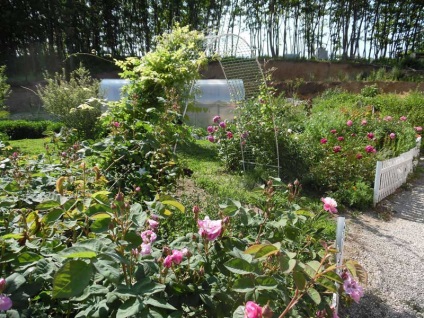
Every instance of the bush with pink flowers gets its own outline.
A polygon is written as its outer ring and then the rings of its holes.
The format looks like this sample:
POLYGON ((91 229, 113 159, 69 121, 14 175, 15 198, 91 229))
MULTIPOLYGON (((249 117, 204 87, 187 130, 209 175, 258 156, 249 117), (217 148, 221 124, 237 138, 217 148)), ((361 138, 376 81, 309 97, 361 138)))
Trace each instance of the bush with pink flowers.
POLYGON ((336 110, 318 105, 307 122, 302 139, 305 154, 308 158, 308 171, 303 180, 309 186, 331 194, 342 204, 353 207, 364 208, 372 203, 372 190, 374 179, 376 160, 383 160, 394 157, 414 147, 416 143, 416 132, 406 116, 388 115, 377 113, 372 105, 366 105, 362 107, 346 106, 336 110))

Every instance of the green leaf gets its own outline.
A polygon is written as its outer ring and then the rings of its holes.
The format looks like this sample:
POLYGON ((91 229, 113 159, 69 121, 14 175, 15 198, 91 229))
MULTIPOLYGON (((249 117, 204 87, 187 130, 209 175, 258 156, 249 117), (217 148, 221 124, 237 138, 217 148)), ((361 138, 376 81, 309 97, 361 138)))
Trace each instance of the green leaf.
POLYGON ((98 142, 96 143, 91 146, 93 150, 98 151, 102 151, 106 149, 107 147, 107 143, 103 142, 98 142))
POLYGON ((181 212, 183 213, 185 212, 185 208, 182 204, 177 201, 173 200, 172 201, 168 200, 164 200, 166 201, 162 201, 163 204, 172 206, 176 208, 181 212))
POLYGON ((5 197, 1 197, 0 200, 0 207, 12 207, 16 205, 16 201, 12 200, 6 200, 5 197))
POLYGON ((52 200, 49 200, 42 202, 38 204, 35 208, 35 209, 40 210, 46 210, 60 206, 60 202, 52 200))
POLYGON ((18 261, 20 265, 24 265, 33 263, 38 261, 43 258, 42 256, 33 252, 26 251, 18 255, 17 260, 18 261))
POLYGON ((297 261, 294 259, 292 259, 285 255, 284 255, 280 257, 280 266, 283 273, 283 274, 287 274, 291 273, 296 265, 297 261))
POLYGON ((315 272, 320 272, 322 271, 322 267, 320 262, 313 260, 314 261, 310 261, 305 264, 312 268, 315 272))
POLYGON ((101 285, 93 284, 94 285, 90 285, 85 289, 83 294, 80 297, 73 299, 78 302, 82 302, 86 300, 94 295, 101 295, 103 296, 109 293, 109 289, 106 287, 101 285))
POLYGON ((278 283, 275 278, 274 278, 270 276, 258 276, 257 278, 256 276, 255 282, 256 288, 259 290, 267 290, 274 289, 277 287, 278 283))
POLYGON ((174 306, 170 305, 166 300, 162 299, 149 298, 143 301, 145 305, 150 305, 154 307, 166 309, 173 310, 177 310, 174 306))
POLYGON ((294 271, 293 274, 293 279, 297 288, 300 290, 302 290, 304 289, 306 285, 306 281, 305 277, 302 272, 298 271, 294 271))
POLYGON ((240 209, 235 206, 232 205, 230 206, 225 207, 222 211, 224 215, 233 217, 234 216, 236 215, 236 212, 240 209))
POLYGON ((48 224, 56 222, 63 214, 65 212, 60 208, 56 208, 58 209, 53 209, 51 210, 43 216, 42 221, 43 223, 48 224))
POLYGON ((88 216, 91 216, 98 213, 105 213, 113 211, 109 207, 99 203, 96 203, 91 205, 85 210, 85 214, 88 216))
POLYGON ((67 258, 95 258, 97 255, 97 253, 91 249, 85 248, 87 247, 78 246, 74 246, 61 251, 60 254, 61 256, 67 258))
POLYGON ((256 244, 254 245, 253 245, 247 248, 244 252, 246 254, 255 254, 263 247, 267 245, 263 244, 256 244))
POLYGON ((6 234, 1 237, 1 238, 5 240, 10 239, 16 239, 18 240, 23 238, 24 237, 23 233, 8 233, 10 234, 6 234))
POLYGON ((343 284, 344 281, 343 280, 336 272, 328 272, 324 274, 323 275, 323 276, 337 283, 342 284, 343 284))
POLYGON ((137 297, 138 298, 131 298, 126 301, 119 307, 117 311, 116 318, 124 318, 136 315, 144 308, 142 301, 137 297))
POLYGON ((302 215, 310 217, 313 217, 315 214, 311 211, 300 209, 302 210, 298 210, 294 212, 298 215, 302 215))
POLYGON ((242 259, 236 258, 237 259, 232 259, 226 262, 224 265, 229 271, 234 273, 243 275, 246 274, 250 274, 254 273, 254 271, 255 267, 249 263, 247 261, 242 259))
POLYGON ((254 281, 251 278, 247 277, 241 277, 235 281, 232 287, 232 290, 243 293, 252 292, 254 291, 255 287, 254 281))
POLYGON ((26 280, 24 276, 18 273, 13 273, 13 274, 7 277, 6 280, 6 293, 11 294, 17 290, 23 285, 26 283, 26 280))
POLYGON ((100 274, 110 281, 118 284, 120 277, 119 264, 115 260, 110 257, 105 257, 107 256, 103 255, 92 263, 94 264, 93 265, 98 272, 100 274))
POLYGON ((319 305, 321 302, 321 297, 318 291, 317 291, 313 288, 309 288, 307 291, 307 293, 311 299, 315 302, 315 304, 319 305))
POLYGON ((325 277, 321 276, 316 282, 320 285, 326 288, 328 292, 336 293, 337 291, 337 290, 336 286, 334 282, 330 280, 325 277))
POLYGON ((109 196, 111 192, 107 191, 101 191, 94 193, 92 196, 93 199, 99 203, 104 205, 109 206, 110 201, 109 196))
POLYGON ((68 298, 80 295, 90 282, 93 273, 93 269, 91 265, 81 260, 70 260, 63 265, 57 272, 54 277, 53 282, 53 287, 52 294, 53 298, 68 298))
POLYGON ((297 253, 285 251, 283 252, 291 259, 295 258, 297 255, 297 253))
POLYGON ((21 188, 19 185, 16 181, 11 181, 13 182, 8 183, 4 188, 5 191, 8 192, 18 192, 22 189, 21 188))
POLYGON ((320 262, 316 261, 311 261, 307 263, 306 263, 303 268, 304 272, 311 278, 313 278, 317 273, 321 272, 322 268, 319 267, 321 266, 320 262))
POLYGON ((277 254, 279 251, 279 249, 273 245, 267 245, 259 249, 257 253, 255 254, 255 258, 268 257, 268 256, 277 254))
POLYGON ((154 282, 149 279, 151 278, 146 278, 136 283, 135 288, 137 293, 140 294, 147 294, 147 295, 156 293, 161 292, 165 289, 165 285, 157 283, 154 282))
POLYGON ((102 212, 101 213, 97 213, 91 216, 90 215, 90 219, 95 221, 90 225, 90 227, 91 231, 95 233, 101 233, 107 231, 111 222, 111 217, 108 213, 102 212))

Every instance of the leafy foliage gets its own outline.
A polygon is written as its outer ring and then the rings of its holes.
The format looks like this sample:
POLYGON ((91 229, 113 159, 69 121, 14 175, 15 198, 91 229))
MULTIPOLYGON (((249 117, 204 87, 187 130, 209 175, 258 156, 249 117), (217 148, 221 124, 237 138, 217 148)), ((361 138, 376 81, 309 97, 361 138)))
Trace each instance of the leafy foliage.
POLYGON ((0 66, 0 109, 5 107, 5 101, 8 97, 10 93, 10 86, 7 82, 7 77, 5 73, 6 67, 4 66, 0 66))
POLYGON ((325 293, 337 291, 334 282, 342 282, 340 276, 335 275, 334 252, 330 245, 322 244, 323 221, 330 217, 318 208, 308 211, 292 203, 284 210, 273 197, 284 188, 276 179, 261 190, 264 199, 258 210, 252 210, 233 200, 221 205, 219 209, 220 230, 216 239, 210 241, 198 232, 198 220, 206 218, 201 209, 192 214, 182 205, 171 197, 162 195, 143 205, 137 199, 137 193, 112 195, 109 191, 103 190, 106 180, 97 167, 90 167, 79 158, 77 145, 57 163, 49 164, 46 157, 30 162, 18 154, 11 154, 2 174, 0 240, 1 249, 0 276, 7 276, 5 293, 10 296, 14 305, 10 312, 18 316, 42 317, 47 314, 58 316, 69 314, 78 317, 94 316, 123 317, 151 315, 166 317, 170 315, 177 317, 226 317, 249 299, 253 299, 262 305, 269 301, 273 312, 282 312, 288 307, 292 308, 291 315, 305 315, 314 313, 317 308, 330 311, 330 299, 325 293), (175 228, 174 217, 185 221, 175 228), (181 259, 172 258, 173 254, 180 255, 181 259), (171 264, 166 263, 167 256, 172 260, 171 264), (151 247, 148 251, 144 250, 147 244, 151 247))
POLYGON ((62 124, 58 122, 46 121, 37 121, 15 120, 2 120, 0 123, 0 132, 4 134, 8 139, 12 140, 16 140, 28 138, 33 139, 37 138, 41 138, 45 136, 45 132, 50 131, 59 132, 62 124))
POLYGON ((88 139, 95 138, 99 131, 98 118, 101 114, 103 104, 101 100, 97 99, 99 95, 99 82, 91 78, 88 71, 82 65, 71 73, 69 81, 66 78, 64 69, 61 73, 56 73, 52 76, 46 73, 45 76, 46 86, 37 86, 37 93, 44 105, 46 111, 56 116, 67 128, 76 128, 79 139, 88 139))
POLYGON ((95 154, 95 159, 105 171, 108 179, 113 181, 114 188, 129 193, 137 187, 141 188, 139 192, 140 197, 152 198, 156 192, 164 191, 172 187, 182 171, 176 163, 177 159, 174 153, 175 145, 190 138, 187 128, 182 123, 181 108, 187 98, 192 81, 199 76, 198 70, 206 61, 200 46, 202 37, 200 33, 176 26, 173 32, 158 38, 157 49, 140 58, 129 58, 124 61, 116 61, 123 71, 121 75, 125 78, 130 79, 131 83, 125 90, 127 97, 117 104, 110 106, 110 111, 104 115, 102 121, 109 133, 105 139, 91 146, 87 145, 87 155, 95 154))

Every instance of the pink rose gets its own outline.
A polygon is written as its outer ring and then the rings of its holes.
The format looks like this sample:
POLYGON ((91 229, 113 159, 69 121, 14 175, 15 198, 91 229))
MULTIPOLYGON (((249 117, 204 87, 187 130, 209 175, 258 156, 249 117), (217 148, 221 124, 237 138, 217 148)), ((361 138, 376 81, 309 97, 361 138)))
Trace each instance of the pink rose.
POLYGON ((391 121, 393 118, 391 116, 387 116, 383 118, 385 119, 383 120, 387 121, 391 121))
POLYGON ((367 120, 363 119, 361 122, 362 127, 363 126, 367 125, 367 120))
POLYGON ((148 222, 151 229, 154 230, 158 228, 159 224, 159 222, 155 220, 151 219, 148 219, 148 222))
POLYGON ((336 138, 338 139, 336 140, 340 141, 344 141, 344 137, 342 136, 340 136, 336 138))
POLYGON ((214 116, 213 118, 213 122, 216 123, 220 122, 221 118, 221 117, 217 115, 218 116, 214 116))
POLYGON ((156 240, 157 236, 154 232, 150 230, 147 230, 141 233, 141 237, 144 243, 152 243, 156 240))
POLYGON ((374 138, 374 134, 370 132, 371 133, 367 133, 368 140, 369 139, 373 139, 374 138))
POLYGON ((228 139, 232 139, 233 137, 233 133, 230 131, 229 130, 226 134, 228 139))
POLYGON ((219 126, 224 129, 226 128, 226 123, 223 121, 219 123, 219 126))
POLYGON ((320 200, 324 203, 323 208, 326 212, 327 211, 331 213, 337 213, 337 203, 334 199, 330 197, 325 197, 327 198, 323 198, 320 200))
POLYGON ((172 255, 168 255, 164 260, 163 264, 166 268, 170 268, 172 265, 172 259, 173 259, 172 255))
POLYGON ((333 148, 333 152, 336 153, 340 152, 341 150, 341 146, 334 146, 333 148))
POLYGON ((390 133, 389 137, 391 138, 389 139, 393 139, 392 140, 396 138, 396 134, 394 133, 390 133))
POLYGON ((407 117, 403 116, 401 116, 400 119, 402 121, 406 121, 407 119, 407 117))
POLYGON ((331 131, 330 129, 330 133, 335 134, 337 133, 337 130, 336 129, 332 129, 331 131))
POLYGON ((352 120, 348 120, 346 123, 347 126, 351 127, 353 125, 353 121, 352 120))
POLYGON ((207 138, 210 142, 214 143, 215 141, 215 139, 213 135, 209 135, 207 138))
POLYGON ((141 252, 139 252, 143 255, 150 255, 151 253, 151 244, 149 243, 142 243, 141 246, 141 252))
POLYGON ((356 156, 356 159, 362 159, 363 157, 364 156, 360 153, 359 152, 356 156))
POLYGON ((328 140, 326 138, 322 138, 320 141, 321 144, 326 144, 328 140))
POLYGON ((187 248, 183 248, 181 251, 183 255, 184 256, 188 256, 190 253, 188 249, 187 248))
POLYGON ((207 129, 208 133, 213 133, 214 131, 214 127, 212 126, 208 126, 207 129))
POLYGON ((178 264, 176 265, 180 264, 183 258, 183 256, 184 256, 182 251, 178 250, 173 250, 172 253, 172 259, 173 263, 178 264))
POLYGON ((414 127, 414 129, 417 130, 415 131, 419 133, 422 132, 423 128, 420 126, 416 126, 418 127, 414 127))
POLYGON ((377 150, 373 147, 374 146, 368 145, 365 147, 365 151, 368 153, 375 153, 376 151, 377 150))
POLYGON ((259 305, 254 302, 250 301, 248 301, 245 306, 245 313, 244 318, 262 318, 262 309, 259 305))
POLYGON ((221 233, 222 229, 222 220, 210 220, 208 216, 206 216, 204 220, 199 220, 197 221, 199 229, 199 232, 198 232, 201 236, 206 238, 207 240, 212 241, 218 238, 218 237, 221 233))

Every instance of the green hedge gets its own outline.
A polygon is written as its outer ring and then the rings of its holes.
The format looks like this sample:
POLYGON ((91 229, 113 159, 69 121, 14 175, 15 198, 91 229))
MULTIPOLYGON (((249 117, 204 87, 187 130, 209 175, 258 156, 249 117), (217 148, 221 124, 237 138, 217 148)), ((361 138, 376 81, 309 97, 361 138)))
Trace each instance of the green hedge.
POLYGON ((44 137, 44 131, 52 131, 59 132, 62 126, 62 123, 50 121, 38 121, 16 120, 0 120, 0 133, 6 136, 11 140, 16 140, 29 138, 31 139, 40 138, 44 137))

